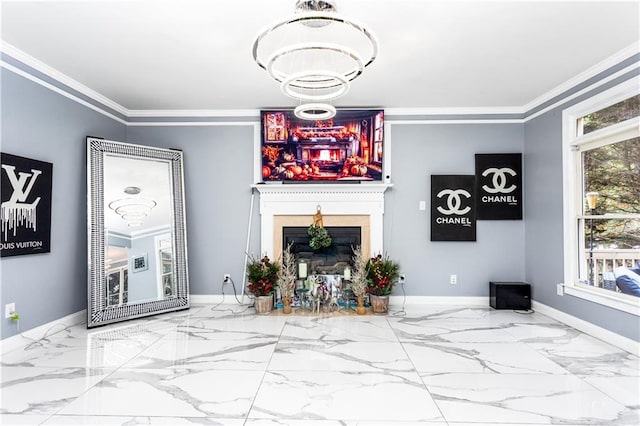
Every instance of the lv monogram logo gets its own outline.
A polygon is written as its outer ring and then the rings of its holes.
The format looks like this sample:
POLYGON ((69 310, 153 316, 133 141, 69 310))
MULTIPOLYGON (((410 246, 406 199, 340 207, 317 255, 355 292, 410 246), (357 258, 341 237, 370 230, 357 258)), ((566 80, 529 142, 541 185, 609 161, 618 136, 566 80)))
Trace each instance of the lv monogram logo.
POLYGON ((15 166, 3 164, 2 167, 5 171, 12 187, 13 191, 11 198, 1 205, 6 208, 17 207, 27 207, 34 208, 40 201, 41 197, 37 197, 32 203, 25 203, 39 175, 41 175, 43 171, 32 169, 32 173, 20 172, 16 175, 15 166))

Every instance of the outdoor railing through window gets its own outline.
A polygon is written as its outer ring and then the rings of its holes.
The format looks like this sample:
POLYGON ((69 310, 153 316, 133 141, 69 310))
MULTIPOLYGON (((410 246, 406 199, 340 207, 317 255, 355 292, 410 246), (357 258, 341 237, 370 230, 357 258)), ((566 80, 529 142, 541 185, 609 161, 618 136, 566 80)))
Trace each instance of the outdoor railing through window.
POLYGON ((592 253, 587 249, 584 253, 585 264, 589 267, 591 258, 593 261, 593 268, 594 286, 597 287, 615 291, 619 291, 615 284, 604 278, 608 278, 606 273, 611 273, 617 268, 623 266, 629 268, 637 268, 640 261, 640 250, 634 249, 595 249, 592 253))

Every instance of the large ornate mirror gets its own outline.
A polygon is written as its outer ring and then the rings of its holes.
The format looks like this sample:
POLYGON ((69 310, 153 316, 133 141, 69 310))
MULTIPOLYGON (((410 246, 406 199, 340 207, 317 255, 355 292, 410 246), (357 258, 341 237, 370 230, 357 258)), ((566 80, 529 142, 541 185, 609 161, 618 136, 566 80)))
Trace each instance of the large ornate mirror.
POLYGON ((88 167, 88 236, 89 258, 88 313, 87 327, 92 327, 129 319, 189 308, 183 176, 183 160, 182 151, 142 146, 87 137, 88 167))

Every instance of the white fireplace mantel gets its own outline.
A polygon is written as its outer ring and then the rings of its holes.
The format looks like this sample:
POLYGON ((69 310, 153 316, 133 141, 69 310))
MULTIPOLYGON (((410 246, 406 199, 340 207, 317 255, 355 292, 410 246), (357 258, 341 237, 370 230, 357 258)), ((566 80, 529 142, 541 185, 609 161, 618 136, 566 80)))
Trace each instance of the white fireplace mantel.
POLYGON ((384 193, 393 184, 383 184, 363 183, 359 184, 257 184, 253 186, 260 192, 261 238, 261 253, 266 253, 269 257, 274 258, 274 216, 303 216, 308 215, 311 219, 316 212, 316 207, 320 205, 323 216, 344 216, 353 215, 368 216, 370 221, 370 253, 383 253, 383 231, 384 193))

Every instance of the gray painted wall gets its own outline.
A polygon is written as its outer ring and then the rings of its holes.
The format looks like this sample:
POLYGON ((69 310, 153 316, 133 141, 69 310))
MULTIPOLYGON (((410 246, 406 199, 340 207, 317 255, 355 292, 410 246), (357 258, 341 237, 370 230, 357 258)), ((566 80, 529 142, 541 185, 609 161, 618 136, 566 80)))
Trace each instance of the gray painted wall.
POLYGON ((569 295, 556 296, 556 284, 564 282, 563 252, 562 123, 562 110, 621 82, 627 75, 551 110, 525 123, 525 153, 524 157, 525 177, 525 204, 526 208, 525 237, 526 278, 534 285, 534 299, 546 305, 634 340, 640 341, 640 322, 637 316, 569 295))
POLYGON ((113 234, 109 231, 107 229, 107 245, 109 246, 124 247, 130 248, 131 246, 131 239, 128 237, 121 236, 120 234, 113 234))
MULTIPOLYGON (((86 309, 87 299, 86 177, 86 159, 85 136, 98 135, 118 140, 126 137, 126 127, 117 122, 11 72, 1 68, 0 75, 2 111, 1 151, 53 163, 51 253, 4 258, 0 261, 1 273, 0 305, 4 310, 4 304, 14 302, 20 317, 20 332, 24 331, 86 309)), ((2 339, 17 334, 17 326, 2 317, 2 339)))
MULTIPOLYGON (((474 153, 523 152, 523 125, 487 124, 449 124, 444 125, 393 125, 391 132, 393 147, 393 188, 386 193, 385 214, 385 251, 401 262, 402 271, 407 275, 406 295, 435 296, 488 296, 489 281, 521 281, 524 277, 524 221, 483 221, 478 224, 477 242, 433 243, 429 241, 428 211, 418 211, 418 200, 429 200, 429 174, 475 174, 474 153), (458 285, 449 285, 449 274, 458 274, 458 285)), ((187 219, 191 294, 220 294, 223 273, 231 273, 237 285, 241 283, 253 171, 253 125, 241 126, 193 127, 130 127, 127 142, 179 148, 185 150, 185 183, 187 190, 187 219)), ((259 255, 259 197, 256 193, 252 234, 251 253, 259 255)))
MULTIPOLYGON (((204 295, 209 294, 221 294, 223 274, 230 273, 240 295, 245 252, 253 179, 253 164, 254 146, 253 125, 242 126, 150 127, 129 127, 126 142, 168 148, 178 148, 184 151, 184 162, 190 294, 204 295)), ((259 197, 256 190, 253 219, 251 251, 258 256, 260 251, 259 231, 259 197)), ((232 288, 226 287, 225 294, 230 295, 227 301, 233 300, 232 288)))
MULTIPOLYGON (((555 283, 562 281, 562 216, 561 127, 560 110, 556 109, 524 124, 415 124, 391 126, 393 188, 387 192, 385 220, 385 248, 389 254, 400 261, 407 277, 406 290, 407 295, 450 296, 487 296, 489 280, 526 280, 533 285, 534 299, 560 310, 639 341, 637 317, 567 296, 555 297, 555 283), (525 191, 525 221, 479 221, 476 243, 430 242, 428 233, 429 205, 429 175, 434 174, 474 174, 474 153, 524 151, 525 191), (458 285, 447 284, 451 273, 458 274, 458 285), (418 211, 419 200, 427 200, 427 211, 418 211)), ((231 273, 239 292, 241 283, 253 180, 253 126, 127 127, 119 123, 2 68, 2 151, 52 162, 54 166, 53 198, 52 253, 1 259, 0 306, 14 301, 21 316, 21 332, 86 309, 86 180, 85 135, 184 150, 191 294, 221 294, 222 273, 231 273)), ((259 254, 259 197, 256 192, 251 229, 250 253, 259 254)), ((2 339, 17 333, 15 325, 2 321, 2 339)), ((225 288, 229 302, 231 289, 225 288)))
MULTIPOLYGON (((424 296, 489 296, 489 281, 522 281, 524 277, 524 221, 477 221, 477 242, 430 242, 430 175, 435 174, 475 174, 475 153, 523 152, 523 132, 521 124, 428 124, 392 125, 390 135, 392 144, 391 173, 393 188, 387 191, 385 199, 385 250, 394 258, 400 260, 402 272, 406 274, 405 290, 407 295, 424 296), (448 278, 452 274, 457 274, 458 284, 451 285, 448 278), (419 200, 426 200, 426 211, 419 211, 419 200)), ((394 294, 402 294, 397 287, 394 294)))

